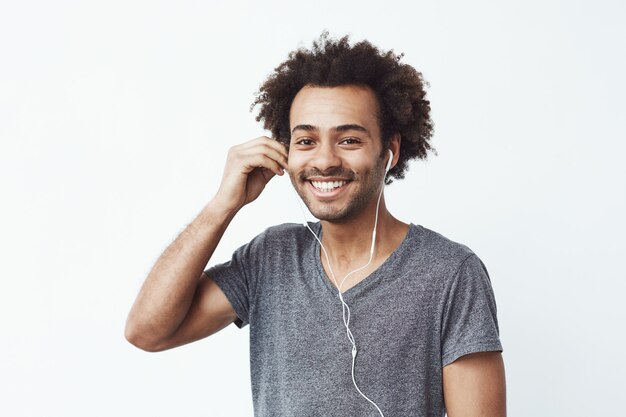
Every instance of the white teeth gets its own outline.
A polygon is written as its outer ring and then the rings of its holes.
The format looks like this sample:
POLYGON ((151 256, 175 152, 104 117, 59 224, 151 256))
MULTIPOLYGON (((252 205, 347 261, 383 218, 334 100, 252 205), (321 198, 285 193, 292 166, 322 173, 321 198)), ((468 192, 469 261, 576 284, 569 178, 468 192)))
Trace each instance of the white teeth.
POLYGON ((322 181, 311 181, 312 185, 316 188, 321 191, 327 192, 331 191, 336 188, 340 187, 346 184, 348 182, 346 181, 326 181, 328 182, 322 181))

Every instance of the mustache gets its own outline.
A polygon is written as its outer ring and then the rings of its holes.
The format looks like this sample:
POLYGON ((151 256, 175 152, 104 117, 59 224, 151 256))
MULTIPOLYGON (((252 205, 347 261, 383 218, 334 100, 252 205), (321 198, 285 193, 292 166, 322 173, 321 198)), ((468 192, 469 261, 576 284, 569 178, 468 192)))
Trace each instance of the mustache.
POLYGON ((324 171, 315 168, 301 172, 298 176, 299 179, 303 181, 312 176, 325 177, 340 177, 349 180, 353 180, 356 178, 356 174, 350 170, 345 170, 340 167, 333 167, 329 169, 324 171))

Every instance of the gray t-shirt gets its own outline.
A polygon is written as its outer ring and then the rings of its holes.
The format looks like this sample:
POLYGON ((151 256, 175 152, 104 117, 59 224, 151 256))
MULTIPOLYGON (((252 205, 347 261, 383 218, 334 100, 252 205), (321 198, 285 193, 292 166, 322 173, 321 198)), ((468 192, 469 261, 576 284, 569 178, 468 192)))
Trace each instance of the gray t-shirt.
MULTIPOLYGON (((360 282, 342 294, 351 311, 350 327, 358 349, 354 370, 356 382, 362 392, 379 406, 386 417, 414 416, 431 417, 445 415, 441 369, 464 354, 483 351, 501 351, 495 301, 490 279, 483 263, 470 249, 422 226, 411 224, 408 233, 400 245, 380 267, 360 282)), ((375 407, 358 393, 352 382, 352 346, 347 338, 339 295, 322 268, 319 244, 303 224, 285 224, 271 227, 235 251, 230 261, 210 268, 206 272, 224 292, 239 317, 234 323, 240 328, 250 323, 250 353, 251 383, 255 416, 326 416, 380 416, 375 407)), ((321 239, 321 226, 318 222, 309 224, 321 239)))

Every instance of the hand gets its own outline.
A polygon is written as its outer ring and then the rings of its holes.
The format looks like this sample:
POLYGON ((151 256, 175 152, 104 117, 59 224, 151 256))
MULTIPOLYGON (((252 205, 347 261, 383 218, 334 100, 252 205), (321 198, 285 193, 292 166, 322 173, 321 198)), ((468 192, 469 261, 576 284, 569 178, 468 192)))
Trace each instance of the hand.
POLYGON ((233 147, 229 150, 221 184, 215 198, 221 206, 228 210, 237 211, 245 205, 255 200, 263 190, 268 182, 276 175, 283 175, 287 164, 287 150, 283 144, 266 136, 263 136, 250 141, 233 147))

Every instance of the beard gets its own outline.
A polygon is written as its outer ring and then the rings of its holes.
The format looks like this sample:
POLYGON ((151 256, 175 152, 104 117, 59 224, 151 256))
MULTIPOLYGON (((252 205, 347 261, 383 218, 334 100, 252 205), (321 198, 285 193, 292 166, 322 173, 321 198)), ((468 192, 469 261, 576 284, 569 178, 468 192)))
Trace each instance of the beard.
POLYGON ((383 182, 384 172, 384 157, 376 159, 376 164, 358 174, 351 170, 344 170, 340 167, 333 168, 323 172, 316 169, 307 170, 297 174, 289 173, 290 179, 294 188, 313 216, 320 220, 336 223, 346 223, 353 219, 370 204, 377 199, 383 182), (343 202, 333 201, 318 201, 307 188, 311 186, 307 178, 312 176, 331 177, 338 177, 348 179, 349 183, 345 185, 350 187, 347 194, 342 197, 343 202))

